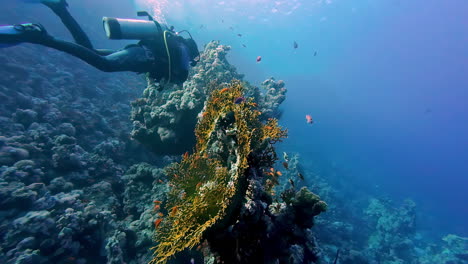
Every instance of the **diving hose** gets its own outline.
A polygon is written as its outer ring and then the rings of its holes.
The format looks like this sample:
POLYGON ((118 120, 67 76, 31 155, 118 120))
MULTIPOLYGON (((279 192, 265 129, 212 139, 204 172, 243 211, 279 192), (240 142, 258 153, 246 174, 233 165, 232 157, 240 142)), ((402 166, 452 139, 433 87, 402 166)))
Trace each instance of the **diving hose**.
POLYGON ((171 80, 171 57, 167 41, 167 33, 172 34, 173 34, 172 32, 165 30, 163 33, 163 37, 165 46, 168 59, 168 80, 166 84, 169 84, 171 80))

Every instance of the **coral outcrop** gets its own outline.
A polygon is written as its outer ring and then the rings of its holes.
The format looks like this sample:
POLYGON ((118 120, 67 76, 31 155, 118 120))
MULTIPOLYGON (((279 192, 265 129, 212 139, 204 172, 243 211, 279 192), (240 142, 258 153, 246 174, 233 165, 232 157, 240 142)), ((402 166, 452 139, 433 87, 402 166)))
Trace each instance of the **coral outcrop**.
MULTIPOLYGON (((162 154, 181 154, 194 146, 196 139, 193 132, 197 123, 197 118, 201 113, 207 99, 216 85, 230 82, 235 79, 242 80, 243 76, 237 72, 236 68, 228 62, 226 56, 231 46, 222 45, 217 41, 212 41, 206 45, 205 49, 201 54, 201 59, 197 66, 191 69, 189 79, 181 86, 168 86, 164 87, 148 78, 148 85, 143 93, 143 97, 132 102, 132 115, 133 125, 132 136, 155 153, 162 154)), ((278 118, 280 114, 279 105, 284 101, 286 90, 284 82, 271 78, 261 83, 266 93, 262 94, 259 88, 244 82, 245 90, 245 96, 253 98, 262 114, 261 119, 266 120, 270 118, 278 118)))
MULTIPOLYGON (((313 224, 313 217, 326 210, 326 204, 305 188, 296 193, 293 189, 287 190, 294 195, 282 204, 277 203, 277 210, 272 214, 269 209, 272 204, 272 197, 267 191, 269 184, 262 171, 273 166, 277 156, 272 145, 286 136, 286 132, 278 126, 277 120, 269 118, 264 124, 260 120, 260 112, 254 98, 245 98, 245 89, 241 82, 234 81, 213 91, 203 111, 195 132, 197 143, 193 154, 186 153, 181 161, 169 167, 168 174, 171 178, 170 184, 172 188, 164 205, 168 215, 158 212, 160 218, 155 222, 156 232, 155 263, 163 263, 183 250, 203 245, 207 262, 211 256, 218 262, 229 263, 273 263, 294 259, 293 263, 311 263, 317 259, 317 249, 310 228, 313 224), (291 227, 297 228, 297 232, 289 235, 287 230, 291 227), (273 250, 264 250, 265 246, 273 250)), ((158 201, 154 208, 160 211, 162 202, 158 201)))

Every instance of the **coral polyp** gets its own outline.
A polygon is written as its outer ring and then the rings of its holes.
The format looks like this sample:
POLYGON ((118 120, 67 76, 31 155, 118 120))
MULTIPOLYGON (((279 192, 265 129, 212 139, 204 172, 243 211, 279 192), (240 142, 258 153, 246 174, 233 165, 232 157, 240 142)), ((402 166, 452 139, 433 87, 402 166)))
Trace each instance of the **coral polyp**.
POLYGON ((151 263, 166 263, 169 258, 187 248, 192 248, 201 243, 205 233, 210 229, 224 228, 231 221, 240 208, 247 188, 247 181, 246 170, 249 166, 249 155, 254 152, 267 151, 265 147, 286 137, 286 131, 279 127, 277 121, 271 118, 266 125, 259 120, 260 113, 252 99, 247 98, 241 102, 235 99, 244 96, 244 87, 240 81, 235 81, 213 90, 195 131, 197 143, 193 154, 184 156, 180 162, 174 164, 167 169, 167 173, 171 178, 170 184, 172 188, 168 195, 168 200, 165 206, 169 212, 156 231, 156 240, 158 244, 153 248, 155 257, 151 263))

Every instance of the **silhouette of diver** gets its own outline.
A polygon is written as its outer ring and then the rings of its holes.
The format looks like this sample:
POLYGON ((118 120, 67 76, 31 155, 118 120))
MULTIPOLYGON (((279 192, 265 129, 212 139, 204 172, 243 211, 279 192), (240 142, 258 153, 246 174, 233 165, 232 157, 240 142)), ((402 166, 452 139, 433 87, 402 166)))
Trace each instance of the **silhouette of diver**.
MULTIPOLYGON (((0 43, 12 46, 23 42, 43 45, 72 55, 100 70, 106 72, 114 72, 127 71, 139 73, 147 73, 148 77, 161 83, 163 79, 167 83, 181 84, 187 79, 190 66, 195 66, 199 58, 198 46, 191 37, 186 39, 173 31, 173 26, 169 30, 168 26, 161 25, 145 12, 138 13, 150 17, 150 24, 154 26, 156 34, 142 36, 138 43, 129 45, 120 50, 95 49, 86 34, 67 9, 68 5, 65 0, 24 0, 22 1, 42 3, 51 9, 60 19, 74 38, 75 43, 62 40, 49 35, 42 25, 32 23, 4 26, 0 26, 0 43)), ((108 24, 115 29, 118 18, 108 24)), ((121 34, 120 28, 116 28, 117 33, 121 34)), ((140 30, 135 27, 135 31, 140 30)), ((142 23, 134 23, 137 25, 142 23)))

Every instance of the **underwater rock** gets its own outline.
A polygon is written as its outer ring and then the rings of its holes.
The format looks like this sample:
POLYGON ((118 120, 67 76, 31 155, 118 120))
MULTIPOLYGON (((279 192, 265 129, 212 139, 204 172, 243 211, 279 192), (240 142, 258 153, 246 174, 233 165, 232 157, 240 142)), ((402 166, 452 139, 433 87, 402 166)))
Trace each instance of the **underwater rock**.
POLYGON ((22 124, 23 126, 27 128, 32 123, 37 121, 37 116, 38 116, 37 112, 34 111, 29 109, 24 110, 20 109, 17 109, 15 114, 13 116, 13 120, 18 123, 22 124))
POLYGON ((76 132, 76 130, 74 126, 70 123, 62 123, 58 128, 58 132, 61 134, 72 137, 75 136, 76 132))
POLYGON ((266 94, 262 97, 259 104, 262 114, 262 118, 266 120, 266 119, 271 118, 275 118, 279 119, 281 117, 282 113, 279 107, 280 107, 281 103, 286 99, 286 95, 287 89, 285 88, 285 84, 283 80, 276 81, 272 76, 270 78, 262 82, 261 87, 266 90, 266 94))
POLYGON ((142 163, 132 166, 123 177, 126 187, 123 196, 124 211, 127 215, 131 215, 138 219, 143 212, 148 209, 151 209, 151 205, 154 200, 162 201, 166 199, 164 194, 168 191, 168 186, 159 182, 165 178, 163 170, 154 167, 146 163, 142 163))
POLYGON ((26 187, 23 183, 17 182, 12 182, 8 183, 6 182, 0 181, 0 205, 2 210, 15 209, 26 209, 30 207, 37 198, 37 192, 34 191, 26 187))

